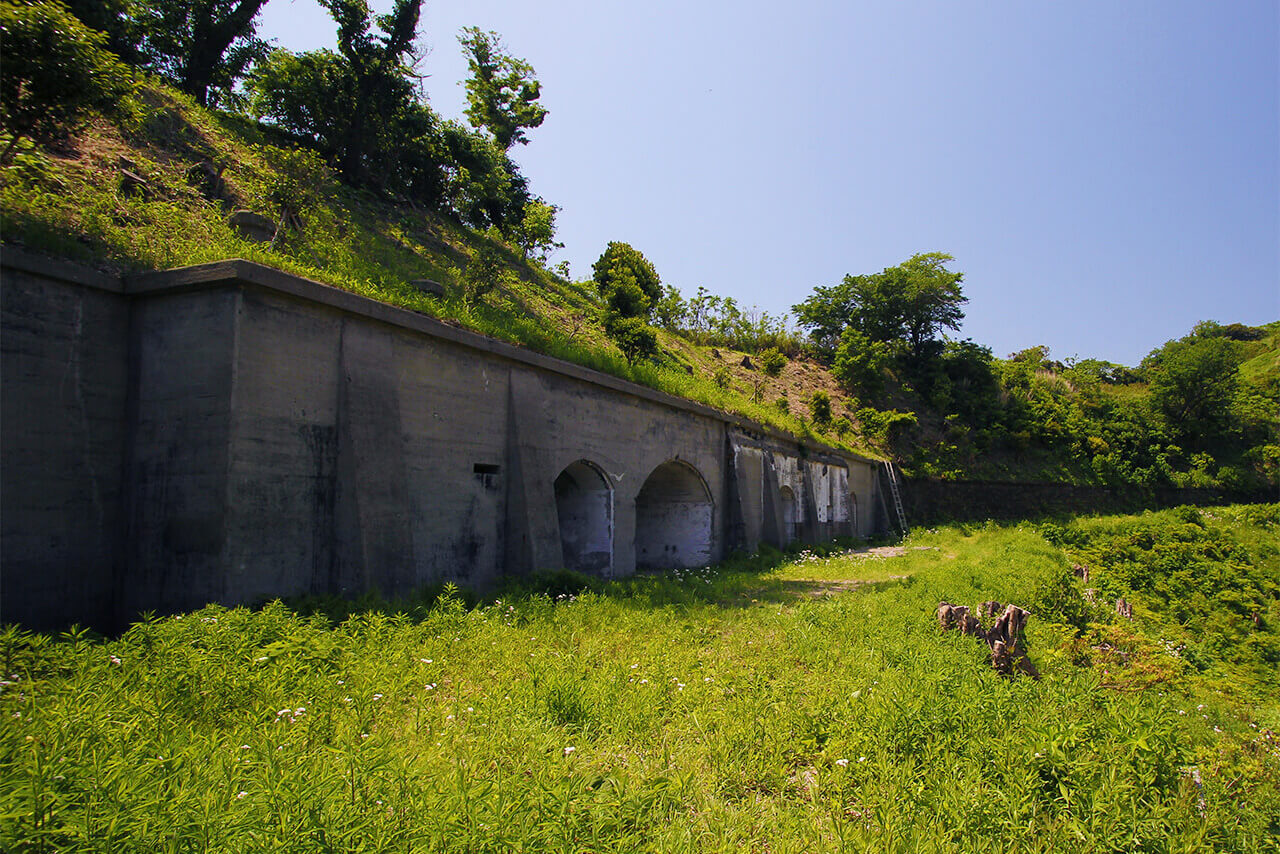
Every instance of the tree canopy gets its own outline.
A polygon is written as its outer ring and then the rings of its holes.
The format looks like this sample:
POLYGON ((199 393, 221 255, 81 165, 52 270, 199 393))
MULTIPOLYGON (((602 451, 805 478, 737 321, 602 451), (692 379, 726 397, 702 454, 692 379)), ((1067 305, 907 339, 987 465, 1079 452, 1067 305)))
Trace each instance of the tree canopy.
POLYGON ((488 129, 502 150, 508 150, 514 143, 528 144, 524 128, 535 128, 541 125, 548 111, 538 102, 541 92, 534 70, 527 62, 508 54, 497 33, 483 31, 476 27, 467 27, 458 38, 466 53, 471 74, 465 85, 469 105, 465 113, 474 127, 488 129))
POLYGON ((651 262, 627 243, 614 241, 609 243, 600 257, 593 265, 593 279, 601 296, 609 303, 617 303, 616 309, 621 315, 649 317, 653 307, 662 297, 661 281, 656 270, 651 262))
POLYGON ((1170 342, 1161 348, 1159 361, 1150 369, 1149 387, 1153 404, 1164 415, 1173 431, 1194 446, 1200 445, 1229 426, 1232 416, 1232 406, 1239 384, 1239 356, 1231 341, 1224 337, 1198 338, 1189 336, 1182 340, 1170 342))
POLYGON ((256 18, 267 0, 153 0, 135 4, 136 25, 133 29, 142 39, 137 51, 144 63, 175 81, 181 89, 191 95, 201 104, 219 101, 231 93, 235 82, 246 74, 249 66, 267 54, 268 45, 256 37, 256 18))
POLYGON ((901 264, 870 275, 846 275, 838 285, 817 288, 811 297, 793 307, 799 324, 810 331, 815 343, 829 353, 833 352, 845 328, 855 329, 872 341, 903 344, 916 356, 944 329, 958 329, 964 315, 961 306, 967 302, 960 287, 964 275, 945 268, 954 258, 942 252, 917 254, 901 264))
POLYGON ((0 48, 4 55, 4 68, 0 80, 0 121, 9 138, 0 161, 6 160, 21 138, 27 137, 46 142, 76 128, 90 110, 109 108, 130 89, 127 71, 105 47, 106 36, 85 26, 60 3, 0 4, 0 48))

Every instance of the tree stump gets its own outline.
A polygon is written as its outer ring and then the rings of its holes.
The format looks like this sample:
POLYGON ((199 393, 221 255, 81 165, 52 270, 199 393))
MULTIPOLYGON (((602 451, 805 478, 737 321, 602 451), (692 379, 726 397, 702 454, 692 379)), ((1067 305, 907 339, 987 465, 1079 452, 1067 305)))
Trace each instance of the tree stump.
POLYGON ((954 606, 944 601, 938 606, 937 613, 939 628, 943 630, 948 630, 955 627, 955 621, 954 606))
POLYGON ((1033 678, 1039 679, 1039 673, 1030 660, 1026 646, 1025 635, 1025 626, 1030 613, 1016 605, 1008 605, 986 635, 986 639, 992 650, 992 665, 1001 673, 1010 674, 1015 666, 1033 678))
POLYGON ((962 634, 985 640, 991 651, 991 666, 1003 675, 1012 675, 1016 669, 1036 679, 1041 678, 1038 670, 1030 660, 1025 638, 1025 628, 1030 612, 1011 604, 1001 610, 1001 604, 995 601, 985 601, 979 607, 979 611, 987 621, 995 618, 990 629, 984 630, 980 620, 970 612, 969 607, 945 602, 940 603, 936 612, 940 630, 959 629, 962 634))

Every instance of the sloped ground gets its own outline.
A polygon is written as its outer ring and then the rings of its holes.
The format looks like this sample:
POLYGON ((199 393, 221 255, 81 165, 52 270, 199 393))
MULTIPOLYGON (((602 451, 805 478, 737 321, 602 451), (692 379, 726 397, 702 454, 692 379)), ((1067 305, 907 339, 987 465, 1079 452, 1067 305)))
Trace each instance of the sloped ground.
MULTIPOLYGON (((835 383, 818 366, 793 362, 778 381, 740 366, 742 354, 714 355, 660 329, 660 343, 668 355, 661 364, 629 365, 601 330, 599 303, 590 282, 568 282, 503 243, 436 214, 344 186, 314 155, 243 119, 204 110, 170 89, 146 88, 138 115, 118 125, 102 120, 52 152, 27 149, 0 173, 0 224, 7 242, 116 271, 164 269, 237 257, 259 262, 682 396, 795 433, 812 430, 796 415, 809 415, 804 401, 817 387, 835 392, 835 383), (490 291, 467 298, 465 273, 471 260, 484 247, 500 255, 507 274, 490 291), (284 223, 269 243, 245 239, 228 223, 230 213, 244 209, 284 223), (409 284, 424 278, 444 285, 446 296, 436 298, 409 284), (724 388, 715 382, 715 368, 727 361, 733 380, 724 388), (774 405, 779 396, 791 399, 792 415, 774 405)), ((856 436, 832 432, 814 438, 860 451, 856 436)))

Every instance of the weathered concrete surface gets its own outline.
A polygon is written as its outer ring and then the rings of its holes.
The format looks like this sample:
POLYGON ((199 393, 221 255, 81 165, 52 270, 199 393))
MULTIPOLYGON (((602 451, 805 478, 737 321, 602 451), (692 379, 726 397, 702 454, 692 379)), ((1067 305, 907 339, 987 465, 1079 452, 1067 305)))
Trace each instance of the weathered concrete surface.
POLYGON ((122 472, 127 435, 126 402, 129 367, 129 309, 119 294, 120 282, 69 265, 48 263, 39 272, 6 268, 0 299, 3 325, 0 329, 0 494, 0 621, 22 620, 33 625, 50 626, 114 612, 117 575, 123 567, 122 472))
POLYGON ((4 421, 1 619, 44 628, 78 621, 110 626, 144 609, 166 611, 303 593, 407 592, 426 583, 452 580, 483 588, 503 576, 568 565, 606 576, 626 576, 640 567, 696 566, 720 559, 728 550, 870 532, 875 473, 870 462, 768 430, 742 419, 258 265, 232 261, 117 281, 8 251, 3 266, 4 421))
POLYGON ((1022 483, 991 481, 945 481, 922 478, 904 478, 902 488, 904 509, 910 524, 997 519, 1023 519, 1077 513, 1131 512, 1183 504, 1202 505, 1273 502, 1280 498, 1276 490, 1233 491, 1217 489, 1164 487, 1151 489, 1078 485, 1055 483, 1022 483))

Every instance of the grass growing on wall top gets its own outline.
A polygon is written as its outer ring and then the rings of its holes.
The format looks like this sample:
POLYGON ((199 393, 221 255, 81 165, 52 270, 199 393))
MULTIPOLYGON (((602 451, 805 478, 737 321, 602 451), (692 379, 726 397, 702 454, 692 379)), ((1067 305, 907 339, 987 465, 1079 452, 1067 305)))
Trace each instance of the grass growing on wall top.
MULTIPOLYGON (((1147 587, 1121 588, 1136 604, 1133 622, 1086 603, 1070 568, 1076 551, 1108 550, 1139 524, 1156 531, 1188 524, 1185 511, 1079 521, 1048 528, 988 524, 915 533, 896 558, 855 554, 771 556, 544 595, 511 595, 470 608, 452 591, 410 616, 364 610, 336 623, 275 604, 257 612, 216 608, 140 623, 115 640, 24 635, 10 628, 0 639, 0 660, 9 676, 0 697, 0 846, 8 850, 643 850, 666 851, 1273 850, 1280 823, 1280 715, 1272 661, 1239 671, 1229 657, 1174 654, 1199 629, 1157 616, 1147 587), (939 600, 972 604, 990 597, 1031 607, 1030 649, 1045 679, 1004 679, 990 671, 979 643, 935 628, 933 610, 939 600)), ((1276 581, 1273 506, 1213 510, 1201 519, 1246 573, 1276 581)), ((1273 596, 1254 635, 1275 637, 1279 606, 1273 596)), ((1114 586, 1121 574, 1113 560, 1093 567, 1114 586)), ((1156 552, 1141 541, 1127 555, 1140 564, 1156 552)))
MULTIPOLYGON (((160 270, 239 257, 463 326, 471 330, 743 416, 788 432, 814 436, 808 423, 754 397, 748 387, 717 385, 704 355, 691 362, 671 334, 659 331, 667 357, 661 364, 629 364, 601 330, 598 301, 592 283, 567 282, 493 236, 477 233, 445 217, 342 185, 316 155, 241 119, 207 110, 159 84, 147 84, 132 117, 115 125, 101 119, 58 152, 44 152, 28 147, 0 172, 0 228, 6 239, 49 254, 126 271, 160 270), (226 222, 229 210, 246 209, 278 219, 285 206, 297 215, 298 228, 284 228, 272 246, 243 239, 226 222), (464 275, 469 262, 482 248, 499 253, 506 271, 502 283, 477 299, 467 299, 464 275), (224 201, 207 199, 187 175, 201 161, 221 170, 224 201), (432 279, 446 286, 446 298, 430 297, 408 283, 418 279, 432 279), (120 181, 123 168, 145 179, 146 188, 130 190, 120 181)), ((834 433, 813 438, 856 451, 853 437, 834 433)))

